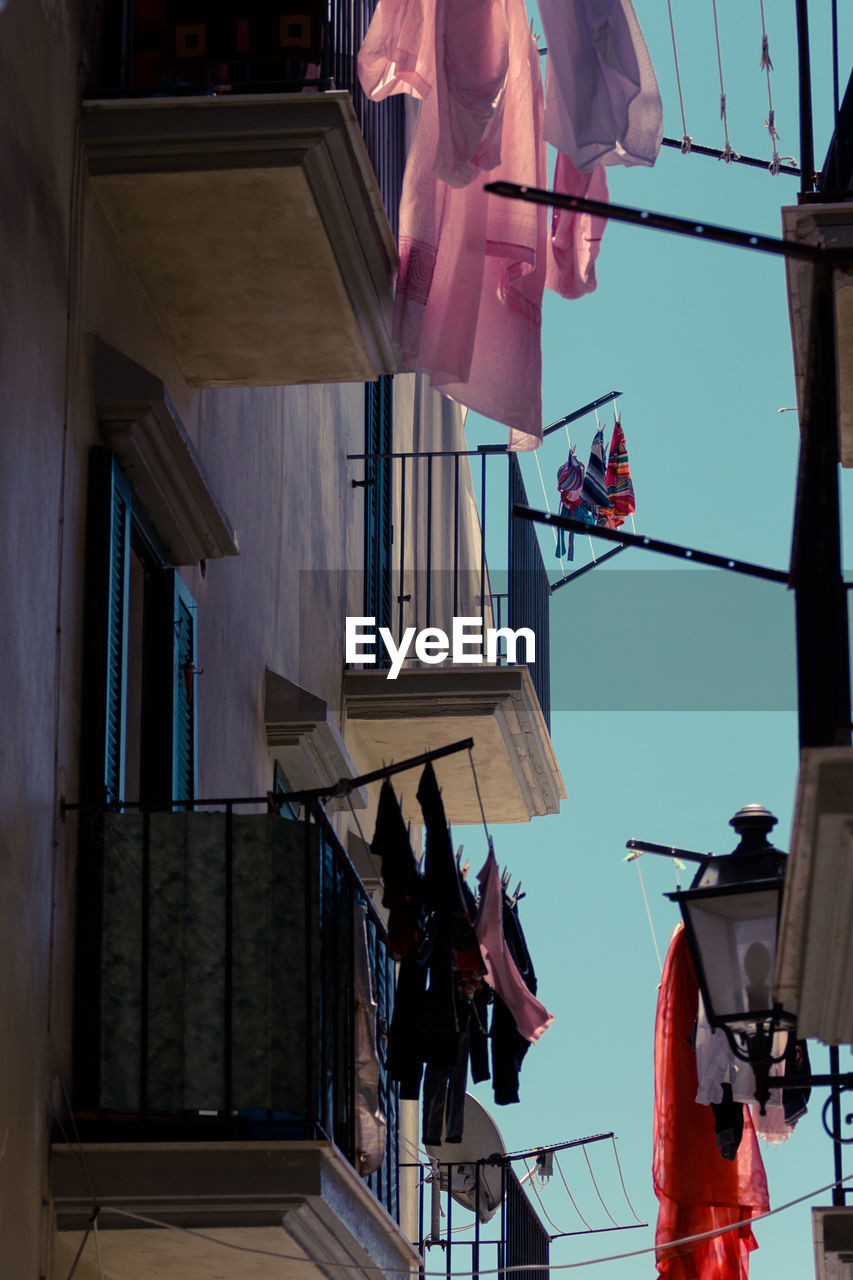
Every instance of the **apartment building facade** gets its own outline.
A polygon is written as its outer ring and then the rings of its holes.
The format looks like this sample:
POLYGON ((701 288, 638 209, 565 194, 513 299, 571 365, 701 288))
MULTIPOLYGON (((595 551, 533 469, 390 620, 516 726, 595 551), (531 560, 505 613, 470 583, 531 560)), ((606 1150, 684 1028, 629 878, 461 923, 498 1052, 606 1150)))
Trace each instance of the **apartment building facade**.
MULTIPOLYGON (((1 770, 5 891, 2 904, 0 1233, 9 1277, 66 1276, 98 1276, 93 1231, 121 1275, 209 1275, 211 1244, 107 1211, 108 1206, 286 1257, 218 1250, 222 1275, 312 1275, 339 1266, 398 1274, 419 1265, 395 1145, 402 1121, 391 1082, 379 1079, 389 1133, 384 1156, 368 1175, 360 1167, 355 1097, 355 955, 369 967, 380 1018, 389 1014, 394 982, 368 849, 378 790, 370 784, 333 796, 334 783, 468 737, 489 821, 522 821, 557 808, 564 790, 548 733, 541 674, 521 662, 453 669, 409 662, 394 683, 379 669, 345 667, 344 619, 423 606, 420 625, 440 625, 454 612, 496 621, 461 410, 412 374, 399 374, 391 336, 395 206, 406 148, 402 106, 360 102, 353 60, 370 8, 142 3, 114 6, 47 0, 0 10, 3 173, 2 520, 6 537, 2 696, 9 726, 1 770), (440 453, 446 462, 410 471, 404 492, 399 458, 440 453), (313 789, 323 803, 286 799, 313 789)), ((436 763, 450 821, 472 821, 479 812, 470 767, 436 763)), ((545 573, 516 539, 517 583, 545 573)), ((511 616, 523 625, 520 586, 511 616)))

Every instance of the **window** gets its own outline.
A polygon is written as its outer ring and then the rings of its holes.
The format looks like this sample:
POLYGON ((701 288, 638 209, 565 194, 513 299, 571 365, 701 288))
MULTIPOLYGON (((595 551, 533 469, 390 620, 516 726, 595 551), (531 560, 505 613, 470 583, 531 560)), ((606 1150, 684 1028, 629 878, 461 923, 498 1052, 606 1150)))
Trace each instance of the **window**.
POLYGON ((376 382, 366 384, 365 419, 365 453, 370 456, 366 459, 365 514, 365 564, 364 615, 376 618, 376 625, 390 627, 392 616, 392 464, 393 434, 392 413, 393 377, 384 374, 376 382))
POLYGON ((196 605, 177 573, 166 565, 161 549, 113 454, 96 447, 90 459, 81 765, 81 799, 90 804, 142 801, 159 805, 194 798, 196 790, 196 700, 197 668, 196 605))

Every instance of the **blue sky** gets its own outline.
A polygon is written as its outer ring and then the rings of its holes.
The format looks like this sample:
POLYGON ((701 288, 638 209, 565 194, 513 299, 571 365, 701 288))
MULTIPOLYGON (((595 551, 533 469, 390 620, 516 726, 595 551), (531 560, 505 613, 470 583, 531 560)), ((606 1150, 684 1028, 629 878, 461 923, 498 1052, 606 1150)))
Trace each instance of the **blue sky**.
MULTIPOLYGON (((559 816, 494 831, 497 857, 523 884, 522 919, 540 979, 540 995, 558 1019, 525 1060, 519 1105, 497 1109, 486 1085, 476 1089, 502 1129, 509 1150, 614 1130, 630 1199, 650 1228, 569 1239, 553 1245, 554 1263, 608 1255, 652 1244, 657 1208, 651 1185, 652 1039, 659 970, 636 867, 623 862, 629 836, 724 853, 736 843, 727 819, 744 803, 762 802, 777 815, 776 844, 787 849, 796 781, 797 735, 793 703, 793 636, 784 586, 728 597, 713 571, 708 589, 725 593, 700 642, 677 632, 671 618, 678 596, 662 574, 685 572, 673 563, 632 550, 554 596, 551 645, 554 677, 584 697, 561 693, 553 717, 553 738, 569 795, 559 816), (767 710, 753 710, 762 652, 778 667, 767 710), (662 669, 679 675, 665 710, 654 707, 662 669), (626 689, 645 682, 644 710, 626 710, 626 689), (655 571, 647 592, 631 576, 655 571), (617 572, 608 606, 602 578, 617 572)), ((618 389, 637 498, 637 529, 656 536, 784 569, 789 556, 798 446, 796 414, 777 411, 795 403, 783 264, 758 255, 611 224, 602 243, 596 294, 575 303, 547 295, 544 332, 544 416, 547 423, 611 389, 618 389)), ((612 200, 778 236, 781 205, 796 203, 798 180, 664 149, 654 169, 609 170, 612 200)), ((759 1, 717 0, 731 142, 743 154, 770 158, 759 1)), ((722 146, 712 4, 672 0, 688 130, 700 145, 722 146)), ((833 1152, 819 1120, 825 1091, 818 1090, 793 1136, 776 1149, 762 1144, 773 1207, 831 1181, 833 1152)), ((807 1203, 758 1225, 750 1275, 756 1280, 813 1275, 810 1211, 807 1203)), ((773 69, 772 88, 781 155, 799 157, 793 3, 765 5, 773 69)), ((664 134, 682 136, 666 0, 635 0, 664 98, 664 134)), ((821 165, 831 131, 830 6, 812 6, 817 164, 821 165)), ((647 856, 640 862, 659 947, 664 950, 677 913, 662 894, 675 885, 671 863, 647 856)), ((589 1151, 610 1211, 619 1223, 631 1221, 606 1144, 589 1151)), ((610 1226, 580 1158, 562 1163, 580 1208, 593 1225, 610 1226)), ((545 1207, 560 1230, 581 1228, 558 1176, 544 1194, 545 1207)), ((853 57, 853 11, 838 5, 842 93, 853 57)), ((613 1280, 655 1275, 652 1256, 595 1268, 613 1280)), ((565 436, 555 432, 539 454, 548 485, 565 456, 565 436)), ((470 444, 506 439, 503 427, 472 417, 470 444)), ((484 852, 483 833, 470 829, 456 831, 476 869, 484 852)), ((535 461, 521 460, 532 505, 543 506, 535 461)), ((581 457, 589 448, 594 422, 590 418, 573 428, 581 457)), ((813 1045, 813 1070, 825 1070, 825 1050, 813 1045)), ((850 494, 851 476, 842 474, 842 501, 850 494)), ((590 555, 581 545, 575 565, 590 555)))

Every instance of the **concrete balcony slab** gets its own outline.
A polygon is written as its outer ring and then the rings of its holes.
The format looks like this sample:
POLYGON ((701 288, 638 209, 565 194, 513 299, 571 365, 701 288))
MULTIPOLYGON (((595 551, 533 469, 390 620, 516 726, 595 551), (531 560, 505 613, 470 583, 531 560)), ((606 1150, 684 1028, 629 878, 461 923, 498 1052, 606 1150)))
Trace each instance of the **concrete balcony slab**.
MULTIPOLYGON (((469 737, 474 739, 473 761, 488 823, 525 822, 538 815, 557 813, 566 793, 550 736, 526 665, 466 667, 414 667, 402 670, 394 681, 386 678, 386 673, 347 669, 344 675, 344 696, 348 729, 358 743, 367 770, 469 737)), ((481 814, 472 772, 464 756, 452 756, 434 763, 448 819, 455 824, 480 823, 481 814)), ((408 821, 423 820, 415 796, 416 782, 403 790, 403 814, 408 821)))
POLYGON ((146 291, 188 383, 194 388, 369 380, 397 368, 391 333, 396 246, 348 92, 322 93, 96 100, 84 104, 83 127, 90 178, 108 219, 146 291))

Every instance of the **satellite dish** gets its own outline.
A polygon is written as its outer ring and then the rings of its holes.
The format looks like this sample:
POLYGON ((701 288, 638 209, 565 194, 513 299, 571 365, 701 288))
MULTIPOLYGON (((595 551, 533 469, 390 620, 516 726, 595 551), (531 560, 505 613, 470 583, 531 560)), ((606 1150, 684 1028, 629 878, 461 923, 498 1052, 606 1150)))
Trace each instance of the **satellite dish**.
POLYGON ((483 1105, 471 1093, 465 1093, 463 1139, 458 1143, 443 1142, 438 1145, 428 1145, 426 1149, 431 1159, 440 1162, 440 1189, 449 1192, 455 1201, 478 1215, 479 1220, 484 1223, 493 1217, 501 1203, 503 1175, 501 1165, 479 1165, 479 1196, 478 1189, 477 1162, 493 1155, 505 1156, 506 1149, 497 1125, 483 1105))

